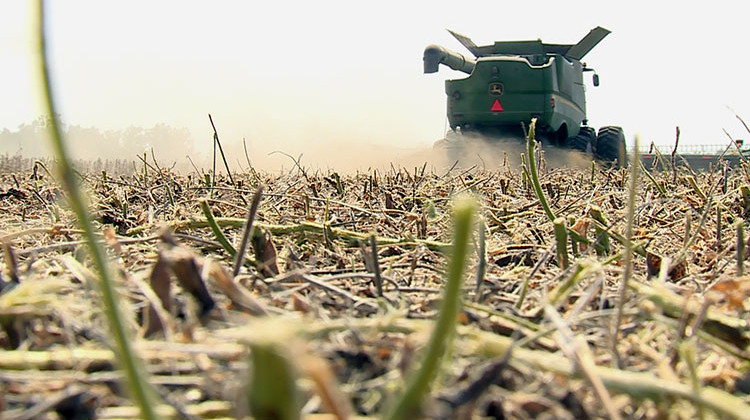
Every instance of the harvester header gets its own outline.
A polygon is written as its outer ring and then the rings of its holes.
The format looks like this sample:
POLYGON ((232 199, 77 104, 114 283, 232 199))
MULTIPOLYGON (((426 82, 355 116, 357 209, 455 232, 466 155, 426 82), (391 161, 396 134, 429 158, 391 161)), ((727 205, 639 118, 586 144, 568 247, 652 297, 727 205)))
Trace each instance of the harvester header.
MULTIPOLYGON (((596 27, 576 44, 544 44, 540 39, 523 41, 496 41, 493 45, 478 46, 468 37, 452 30, 448 30, 463 46, 473 54, 475 58, 506 55, 525 56, 556 54, 575 60, 580 60, 611 32, 603 27, 596 27)), ((441 63, 455 70, 470 74, 476 64, 475 60, 436 45, 430 45, 424 51, 424 73, 433 73, 438 71, 438 65, 441 63)))

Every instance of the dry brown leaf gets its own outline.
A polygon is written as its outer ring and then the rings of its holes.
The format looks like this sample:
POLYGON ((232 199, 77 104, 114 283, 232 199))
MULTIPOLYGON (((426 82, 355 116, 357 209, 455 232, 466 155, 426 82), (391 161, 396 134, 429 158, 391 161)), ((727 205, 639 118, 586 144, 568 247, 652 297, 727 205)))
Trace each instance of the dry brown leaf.
POLYGON ((293 301, 293 306, 294 310, 299 312, 306 313, 310 312, 312 309, 310 303, 303 297, 299 293, 295 293, 292 297, 293 301))
POLYGON ((179 247, 175 247, 164 252, 165 257, 169 262, 169 266, 183 289, 191 294, 200 303, 200 317, 206 316, 215 306, 215 302, 208 291, 193 253, 186 249, 179 247))
POLYGON ((335 419, 341 420, 351 418, 352 408, 348 398, 340 388, 333 371, 327 361, 321 358, 307 354, 299 359, 300 368, 308 378, 313 382, 316 392, 321 399, 324 405, 331 413, 335 419))
POLYGON ((234 281, 230 276, 229 272, 224 269, 218 262, 210 261, 208 271, 209 278, 211 278, 218 289, 226 295, 232 302, 236 306, 256 316, 267 315, 266 311, 263 307, 248 290, 234 281))
POLYGON ((266 278, 273 277, 279 274, 279 271, 277 263, 277 254, 272 236, 268 231, 261 229, 256 229, 252 237, 252 244, 254 251, 258 270, 263 277, 266 278))
MULTIPOLYGON (((647 274, 649 278, 658 276, 660 271, 663 257, 657 254, 648 251, 646 259, 647 267, 647 274)), ((668 273, 669 279, 675 282, 687 276, 687 263, 684 259, 670 266, 668 273)))
MULTIPOLYGON (((167 313, 171 313, 172 303, 170 282, 171 284, 171 278, 169 265, 160 252, 150 274, 150 286, 153 291, 161 302, 162 306, 167 313)), ((146 324, 146 337, 157 331, 162 330, 163 324, 155 307, 151 304, 148 309, 148 314, 145 319, 146 324)))
POLYGON ((727 301, 730 308, 737 310, 744 310, 744 302, 750 295, 750 276, 741 276, 743 277, 729 278, 721 280, 714 285, 710 290, 720 292, 727 301))
MULTIPOLYGON (((585 238, 590 224, 590 219, 586 218, 582 218, 577 220, 575 224, 570 228, 581 236, 585 238)), ((587 245, 584 243, 580 243, 579 246, 581 252, 587 251, 587 245)))

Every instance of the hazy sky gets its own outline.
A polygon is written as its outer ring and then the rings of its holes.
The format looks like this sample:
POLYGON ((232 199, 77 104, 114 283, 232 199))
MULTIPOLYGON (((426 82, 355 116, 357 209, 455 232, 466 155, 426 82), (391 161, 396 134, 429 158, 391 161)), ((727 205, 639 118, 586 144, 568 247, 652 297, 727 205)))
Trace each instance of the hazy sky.
MULTIPOLYGON (((247 141, 252 151, 280 150, 293 154, 311 148, 373 146, 415 148, 428 146, 443 135, 446 126, 444 80, 464 76, 444 67, 438 74, 422 75, 422 50, 433 42, 468 55, 444 28, 467 34, 480 46, 497 40, 540 39, 552 43, 574 43, 598 24, 613 31, 585 59, 601 76, 601 85, 595 89, 587 79, 589 120, 592 125, 623 125, 629 141, 639 132, 643 142, 673 143, 675 126, 681 126, 681 143, 725 143, 722 127, 739 138, 750 138, 728 107, 750 121, 750 60, 745 50, 750 37, 747 26, 749 1, 686 2, 682 1, 451 1, 365 1, 137 1, 49 0, 49 28, 54 76, 64 122, 107 129, 163 123, 190 129, 199 145, 209 151, 212 131, 206 114, 211 113, 225 142, 247 141)), ((41 115, 31 20, 34 1, 4 0, 0 6, 0 128, 12 129, 41 115)))

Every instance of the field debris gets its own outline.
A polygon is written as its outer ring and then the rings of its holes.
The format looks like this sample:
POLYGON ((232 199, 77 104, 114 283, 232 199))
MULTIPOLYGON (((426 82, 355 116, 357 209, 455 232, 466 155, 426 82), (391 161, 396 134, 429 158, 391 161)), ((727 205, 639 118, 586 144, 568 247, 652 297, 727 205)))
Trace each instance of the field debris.
MULTIPOLYGON (((348 174, 298 167, 276 174, 252 170, 223 174, 179 173, 141 161, 142 169, 130 173, 78 172, 100 240, 116 273, 118 299, 136 352, 156 393, 154 412, 166 418, 376 418, 420 415, 425 418, 750 418, 750 277, 745 274, 749 179, 746 166, 703 172, 649 169, 636 186, 631 239, 626 232, 630 168, 550 168, 541 161, 531 171, 505 167, 490 171, 477 167, 440 170, 433 167, 374 169, 348 174), (435 352, 416 402, 396 401, 414 383, 445 307, 444 293, 454 250, 454 198, 471 195, 477 207, 457 290, 461 299, 435 352), (617 337, 612 336, 628 243, 632 251, 632 266, 617 337)), ((7 419, 138 418, 139 412, 127 395, 96 285, 99 278, 57 178, 35 164, 32 171, 0 174, 0 240, 4 249, 0 275, 0 412, 7 419)))

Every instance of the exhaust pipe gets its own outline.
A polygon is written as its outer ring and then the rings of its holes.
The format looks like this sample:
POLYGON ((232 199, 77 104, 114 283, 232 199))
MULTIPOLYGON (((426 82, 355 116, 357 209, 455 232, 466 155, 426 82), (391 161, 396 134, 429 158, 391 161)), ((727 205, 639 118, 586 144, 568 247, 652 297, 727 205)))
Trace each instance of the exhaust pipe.
POLYGON ((438 71, 439 64, 443 64, 454 70, 457 70, 469 74, 473 71, 476 61, 472 59, 467 58, 460 54, 446 49, 443 47, 436 45, 430 45, 425 48, 423 57, 424 65, 424 73, 434 73, 438 71))

